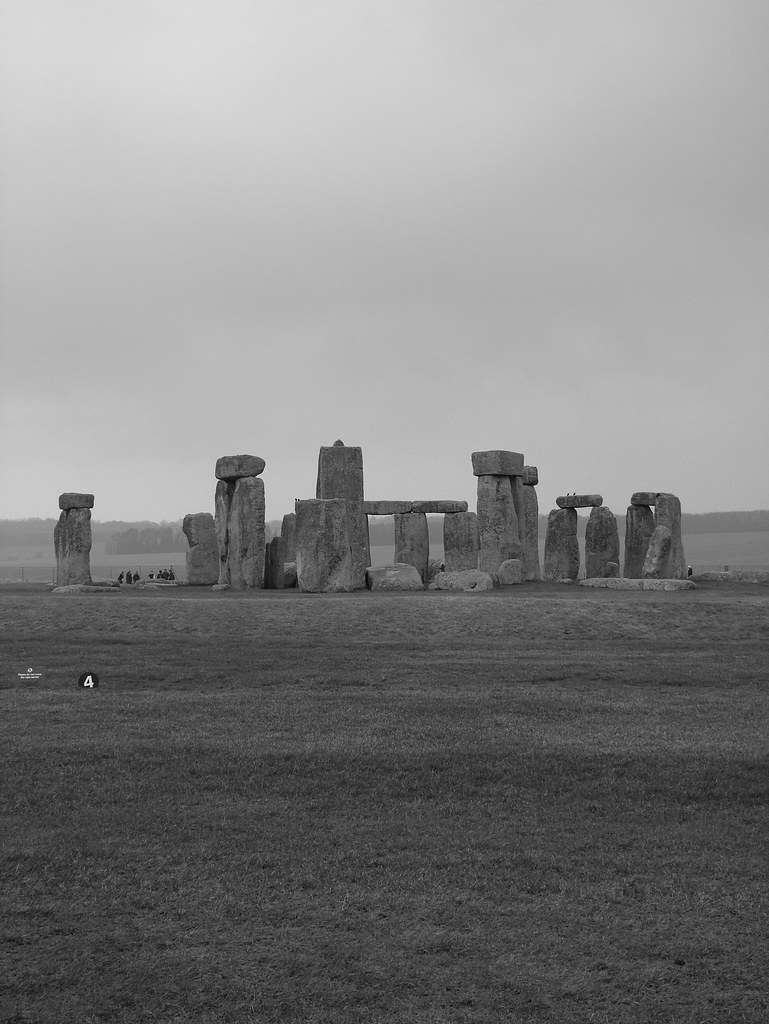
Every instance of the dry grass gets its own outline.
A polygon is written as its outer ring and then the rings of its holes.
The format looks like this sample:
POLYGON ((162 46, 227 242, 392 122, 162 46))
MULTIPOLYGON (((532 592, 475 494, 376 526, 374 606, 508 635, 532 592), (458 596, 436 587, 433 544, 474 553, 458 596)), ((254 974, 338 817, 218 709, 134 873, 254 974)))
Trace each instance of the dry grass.
POLYGON ((755 1022, 767 1020, 766 763, 769 599, 755 588, 710 588, 687 594, 596 594, 542 585, 486 595, 197 595, 191 591, 82 598, 0 593, 3 668, 29 660, 47 670, 43 688, 2 691, 2 873, 5 883, 1 1019, 7 1022, 271 1021, 300 1022, 576 1021, 755 1022), (85 668, 100 673, 99 691, 82 691, 75 682, 85 668))

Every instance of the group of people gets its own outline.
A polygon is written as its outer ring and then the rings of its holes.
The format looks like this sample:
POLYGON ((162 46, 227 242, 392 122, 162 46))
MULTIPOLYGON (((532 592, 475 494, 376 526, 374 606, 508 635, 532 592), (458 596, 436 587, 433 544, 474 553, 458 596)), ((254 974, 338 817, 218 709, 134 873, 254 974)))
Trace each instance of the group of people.
MULTIPOLYGON (((149 572, 148 579, 153 580, 158 579, 170 582, 176 581, 176 576, 172 567, 167 569, 162 569, 156 572, 154 571, 149 572)), ((117 580, 119 584, 133 584, 140 581, 141 577, 139 573, 128 570, 120 573, 117 580)))

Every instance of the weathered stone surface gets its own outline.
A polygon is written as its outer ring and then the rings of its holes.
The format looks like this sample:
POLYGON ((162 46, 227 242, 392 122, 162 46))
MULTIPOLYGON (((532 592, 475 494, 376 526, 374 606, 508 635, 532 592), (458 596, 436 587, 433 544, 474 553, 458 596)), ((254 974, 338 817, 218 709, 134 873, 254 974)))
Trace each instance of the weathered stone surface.
POLYGON ((523 476, 512 476, 510 479, 513 504, 515 510, 518 538, 520 545, 520 554, 515 556, 525 562, 526 556, 525 511, 523 476))
POLYGON ((634 506, 655 506, 659 492, 635 492, 631 497, 630 504, 634 506))
POLYGON ((348 524, 349 520, 345 499, 311 499, 296 502, 296 515, 297 577, 299 589, 306 592, 347 592, 356 589, 348 524))
POLYGON ((445 561, 444 559, 429 558, 428 563, 427 572, 425 582, 427 584, 431 583, 439 572, 444 572, 446 568, 445 561))
POLYGON ((526 466, 525 464, 522 479, 523 484, 527 486, 535 486, 539 484, 538 467, 534 466, 526 466))
POLYGON ((519 453, 503 450, 489 450, 478 452, 473 452, 471 456, 473 473, 476 476, 522 476, 524 471, 524 456, 519 453))
POLYGON ((560 496, 556 498, 556 504, 560 509, 575 508, 600 507, 603 503, 603 499, 601 495, 595 494, 589 494, 577 495, 572 495, 560 496))
POLYGON ((364 510, 364 485, 362 449, 358 446, 335 445, 320 448, 316 492, 316 499, 345 499, 349 525, 348 529, 353 563, 353 585, 355 589, 366 588, 365 572, 371 561, 370 554, 367 516, 364 510))
POLYGON ((182 521, 182 529, 187 539, 189 546, 186 556, 187 583, 191 585, 210 585, 218 583, 220 567, 218 543, 214 517, 210 513, 201 512, 196 514, 187 514, 182 521))
POLYGON ((371 590, 382 591, 420 591, 424 589, 423 583, 417 570, 414 566, 408 563, 396 563, 392 565, 379 567, 368 567, 366 574, 367 587, 371 590))
POLYGON ((769 571, 756 569, 738 569, 740 570, 716 571, 711 571, 695 574, 691 579, 695 582, 744 583, 765 585, 769 584, 769 571))
POLYGON ((214 502, 215 506, 215 526, 219 558, 219 575, 218 584, 223 587, 230 584, 228 561, 229 526, 230 510, 235 484, 219 480, 216 486, 214 502))
POLYGON ((280 535, 283 543, 284 562, 296 562, 296 513, 289 513, 283 516, 280 535))
POLYGON ((90 571, 90 552, 92 544, 91 513, 89 507, 75 507, 61 511, 59 519, 54 529, 54 543, 57 569, 56 582, 59 587, 82 584, 91 586, 92 582, 90 571))
POLYGON ((541 572, 539 550, 539 518, 538 499, 534 485, 525 485, 523 489, 524 576, 527 581, 533 581, 541 579, 541 572))
POLYGON ((215 475, 218 480, 233 480, 253 476, 259 476, 263 471, 266 465, 265 460, 257 456, 249 455, 235 455, 220 457, 216 462, 215 475))
POLYGON ((672 550, 672 534, 667 526, 656 526, 650 540, 642 571, 642 578, 652 579, 669 578, 668 567, 672 550))
POLYGON ((433 590, 444 590, 470 592, 479 592, 493 590, 493 580, 491 574, 475 569, 469 569, 456 572, 438 573, 428 589, 433 590))
POLYGON ((283 589, 285 581, 284 572, 284 549, 282 537, 274 537, 266 544, 265 555, 265 568, 264 585, 265 589, 283 589))
POLYGON ((478 477, 478 493, 477 510, 480 547, 477 568, 487 573, 496 572, 504 560, 523 557, 523 548, 520 538, 512 485, 510 476, 483 475, 478 477))
POLYGON ((63 511, 72 509, 85 508, 89 509, 94 507, 94 495, 89 493, 73 492, 64 492, 59 497, 59 509, 63 511))
POLYGON ((478 564, 479 544, 478 518, 475 512, 468 511, 445 516, 443 524, 444 556, 445 572, 454 572, 470 569, 476 569, 478 564))
POLYGON ((400 513, 407 513, 412 511, 413 501, 382 500, 380 501, 363 501, 363 512, 367 515, 392 515, 400 513))
POLYGON ((549 514, 545 544, 543 576, 545 580, 552 581, 564 578, 576 580, 579 573, 580 558, 577 534, 577 511, 573 508, 553 509, 549 514))
POLYGON ((651 538, 641 574, 645 579, 685 580, 687 568, 681 531, 681 503, 677 497, 666 492, 662 492, 656 496, 656 504, 654 508, 654 533, 651 538), (670 532, 671 539, 670 548, 661 540, 658 552, 654 543, 655 531, 666 529, 670 532))
POLYGON ((107 586, 80 584, 70 584, 68 585, 58 586, 51 589, 50 593, 55 594, 85 593, 94 594, 120 594, 120 589, 115 587, 107 586))
POLYGON ((296 562, 284 562, 284 589, 296 588, 298 584, 296 562))
POLYGON ((616 518, 607 506, 593 507, 586 525, 585 544, 585 556, 586 578, 603 578, 619 576, 620 544, 616 518))
POLYGON ((654 518, 651 509, 644 504, 636 505, 631 505, 627 507, 625 533, 624 560, 624 578, 640 579, 649 544, 654 528, 654 518))
POLYGON ((261 478, 250 476, 236 479, 232 495, 228 525, 227 563, 230 586, 234 589, 262 588, 264 583, 265 539, 265 507, 264 484, 261 478))
POLYGON ((453 514, 465 512, 469 509, 467 501, 447 500, 417 500, 413 501, 411 511, 415 513, 436 514, 453 514))
POLYGON ((662 579, 644 579, 620 577, 621 578, 593 578, 579 581, 579 585, 583 587, 620 590, 645 590, 680 591, 697 589, 696 585, 690 580, 662 579))
POLYGON ((523 562, 519 559, 512 559, 506 561, 501 564, 495 575, 500 586, 508 586, 523 584, 523 562))
POLYGON ((410 512, 393 516, 394 524, 394 562, 412 564, 417 571, 422 582, 425 582, 429 557, 429 540, 427 520, 424 513, 410 512))

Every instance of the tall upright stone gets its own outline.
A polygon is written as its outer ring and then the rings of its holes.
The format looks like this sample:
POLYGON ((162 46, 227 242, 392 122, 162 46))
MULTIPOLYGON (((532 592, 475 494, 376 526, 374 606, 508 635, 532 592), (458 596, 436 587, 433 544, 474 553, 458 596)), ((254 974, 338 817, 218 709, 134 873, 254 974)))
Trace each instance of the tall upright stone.
POLYGON ((280 536, 283 542, 283 553, 285 562, 296 562, 296 513, 289 513, 283 516, 280 536))
POLYGON ((188 541, 189 549, 186 554, 187 583, 191 585, 208 585, 217 584, 219 577, 219 551, 214 517, 210 513, 201 512, 196 514, 186 514, 182 523, 182 530, 188 541))
POLYGON ((633 579, 640 579, 651 537, 654 531, 654 516, 649 506, 635 503, 631 503, 628 507, 626 514, 624 556, 623 577, 633 579))
POLYGON ((91 509, 94 503, 94 495, 74 492, 65 492, 59 496, 60 517, 54 529, 54 544, 56 559, 56 582, 59 587, 77 584, 91 585, 92 581, 90 571, 90 553, 92 544, 91 517, 91 509))
POLYGON ((687 574, 687 567, 684 555, 681 532, 681 507, 679 497, 667 492, 662 492, 656 495, 654 518, 654 531, 650 539, 641 575, 648 579, 685 579, 687 574))
POLYGON ((577 580, 579 574, 580 558, 577 530, 578 515, 575 508, 556 508, 549 513, 545 543, 544 564, 543 576, 545 580, 553 581, 563 579, 577 580))
POLYGON ((523 552, 524 579, 528 581, 535 581, 541 579, 541 572, 539 550, 539 512, 536 485, 538 481, 538 471, 536 466, 524 466, 524 474, 522 478, 523 504, 523 526, 522 531, 524 539, 523 552))
POLYGON ((422 584, 426 582, 428 564, 429 560, 429 539, 427 519, 426 514, 421 512, 410 512, 408 513, 397 513, 393 516, 394 524, 394 562, 412 565, 418 571, 422 584))
POLYGON ((605 578, 620 577, 620 553, 619 535, 615 516, 607 506, 592 507, 586 527, 585 542, 585 554, 586 578, 605 578))
POLYGON ((257 456, 239 455, 221 457, 216 464, 217 485, 215 495, 215 528, 219 557, 219 585, 231 585, 235 589, 260 588, 264 587, 265 543, 265 499, 263 482, 258 476, 265 467, 264 460, 257 456))
POLYGON ((346 503, 349 535, 352 554, 354 589, 366 589, 366 569, 370 563, 370 554, 367 516, 364 511, 364 485, 362 447, 356 446, 347 446, 338 440, 332 446, 320 448, 316 492, 316 499, 344 499, 346 503))
POLYGON ((265 589, 283 589, 285 584, 284 573, 284 545, 281 537, 275 537, 266 544, 265 563, 265 579, 264 583, 265 589))
POLYGON ((482 571, 491 574, 496 572, 503 561, 522 558, 523 548, 520 539, 511 478, 507 476, 483 475, 478 477, 477 492, 477 512, 479 536, 479 552, 477 568, 482 571))
POLYGON ((353 560, 349 534, 349 522, 345 498, 333 499, 310 499, 296 502, 296 563, 298 588, 306 592, 347 592, 355 589, 353 569, 353 560))
POLYGON ((444 553, 445 572, 455 572, 477 568, 479 552, 479 539, 478 520, 476 512, 467 511, 444 515, 443 527, 444 553))

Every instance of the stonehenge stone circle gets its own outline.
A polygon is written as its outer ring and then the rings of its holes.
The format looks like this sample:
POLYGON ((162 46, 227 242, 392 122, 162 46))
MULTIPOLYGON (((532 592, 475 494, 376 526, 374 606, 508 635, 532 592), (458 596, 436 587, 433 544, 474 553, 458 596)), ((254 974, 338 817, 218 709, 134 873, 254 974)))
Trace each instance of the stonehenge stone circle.
POLYGON ((78 585, 92 586, 90 570, 90 553, 92 544, 91 517, 91 509, 94 503, 94 495, 74 492, 65 492, 59 496, 60 517, 54 529, 54 544, 56 559, 56 587, 78 585))
POLYGON ((220 458, 217 462, 217 484, 215 494, 215 527, 219 558, 219 572, 218 587, 230 586, 234 589, 263 588, 264 584, 265 546, 265 507, 264 484, 257 474, 246 475, 246 469, 257 469, 260 474, 266 464, 260 457, 239 455, 220 458))
POLYGON ((577 513, 575 508, 558 508, 549 512, 545 545, 543 578, 549 581, 564 579, 576 580, 579 574, 580 556, 577 535, 577 513))
POLYGON ((640 579, 651 537, 654 531, 654 517, 650 507, 644 504, 632 503, 627 508, 626 516, 623 577, 630 579, 640 579))
MULTIPOLYGON (((370 563, 370 555, 367 517, 364 511, 364 486, 362 449, 358 446, 347 446, 338 440, 333 446, 320 448, 316 489, 316 500, 343 499, 346 503, 349 536, 352 554, 353 576, 354 589, 363 589, 366 585, 366 569, 370 563)), ((298 570, 301 588, 301 571, 298 570)))
POLYGON ((444 516, 443 525, 444 555, 445 572, 455 572, 467 569, 476 569, 478 564, 479 546, 478 513, 467 511, 444 516))
POLYGON ((423 584, 426 579, 429 556, 429 538, 426 514, 422 512, 410 512, 394 514, 394 562, 414 565, 423 584))
POLYGON ((594 506, 588 518, 585 537, 585 554, 586 578, 606 578, 619 576, 620 550, 619 535, 615 516, 607 506, 594 506))
POLYGON ((187 582, 191 585, 215 585, 219 578, 219 555, 216 528, 214 518, 210 513, 202 512, 185 515, 182 524, 182 530, 188 541, 189 549, 186 553, 187 582))
POLYGON ((296 563, 298 588, 306 592, 348 592, 356 589, 351 545, 349 533, 347 504, 344 498, 330 499, 311 499, 296 501, 296 563))

